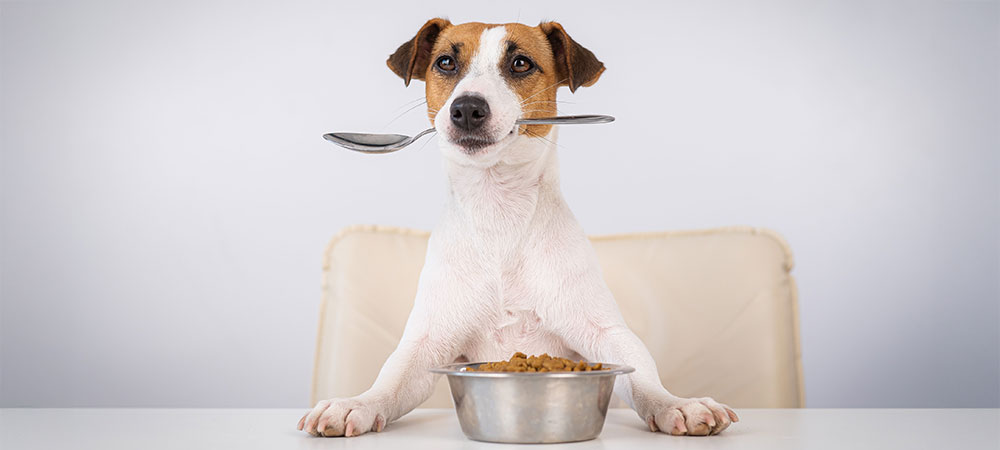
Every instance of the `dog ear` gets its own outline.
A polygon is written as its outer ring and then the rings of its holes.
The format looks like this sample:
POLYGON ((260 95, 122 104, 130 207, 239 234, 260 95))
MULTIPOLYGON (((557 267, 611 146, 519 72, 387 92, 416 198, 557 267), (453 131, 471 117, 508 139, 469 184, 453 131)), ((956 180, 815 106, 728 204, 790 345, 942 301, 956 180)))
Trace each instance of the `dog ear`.
POLYGON ((431 52, 441 30, 451 25, 448 20, 440 18, 434 18, 424 24, 413 39, 402 44, 386 61, 389 68, 402 79, 407 87, 412 78, 424 80, 426 70, 430 63, 431 52))
POLYGON ((594 84, 605 69, 603 63, 597 59, 593 53, 576 42, 567 34, 562 26, 556 22, 542 22, 539 27, 546 36, 551 46, 557 69, 557 77, 561 80, 567 80, 563 83, 573 92, 580 86, 590 86, 594 84))

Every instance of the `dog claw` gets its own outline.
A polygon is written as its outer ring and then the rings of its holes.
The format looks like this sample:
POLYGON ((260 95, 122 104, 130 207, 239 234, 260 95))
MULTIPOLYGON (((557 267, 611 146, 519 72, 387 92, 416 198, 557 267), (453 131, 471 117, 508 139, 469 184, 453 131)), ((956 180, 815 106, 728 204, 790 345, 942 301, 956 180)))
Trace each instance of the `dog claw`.
POLYGON ((674 420, 674 425, 676 432, 677 430, 677 435, 683 435, 687 433, 687 429, 682 415, 674 420))
POLYGON ((659 431, 658 427, 656 425, 654 416, 649 416, 646 420, 647 425, 649 428, 651 432, 655 432, 659 431))

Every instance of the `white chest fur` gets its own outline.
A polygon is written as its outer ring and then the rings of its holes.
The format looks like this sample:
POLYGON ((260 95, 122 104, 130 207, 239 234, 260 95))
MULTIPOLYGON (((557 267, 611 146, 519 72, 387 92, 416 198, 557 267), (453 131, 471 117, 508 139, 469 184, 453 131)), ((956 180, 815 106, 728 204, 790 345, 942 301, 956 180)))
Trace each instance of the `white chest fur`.
POLYGON ((442 265, 456 272, 464 284, 475 286, 472 296, 459 295, 451 307, 463 308, 477 316, 466 356, 470 359, 488 359, 505 358, 515 351, 544 353, 565 350, 565 346, 551 330, 553 291, 560 280, 551 278, 545 269, 556 259, 568 255, 564 246, 577 240, 563 237, 564 233, 579 230, 558 189, 558 169, 554 146, 551 142, 525 138, 520 144, 527 148, 511 151, 508 161, 486 169, 447 163, 449 186, 448 208, 432 239, 433 251, 441 251, 442 265), (462 261, 462 266, 454 267, 453 261, 462 261))

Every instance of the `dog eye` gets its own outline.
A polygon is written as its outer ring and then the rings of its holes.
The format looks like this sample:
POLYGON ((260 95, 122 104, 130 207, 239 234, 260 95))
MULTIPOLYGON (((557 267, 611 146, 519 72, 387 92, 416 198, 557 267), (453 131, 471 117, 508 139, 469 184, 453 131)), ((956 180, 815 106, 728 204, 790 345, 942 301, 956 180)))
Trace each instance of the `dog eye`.
POLYGON ((446 72, 450 72, 455 70, 457 66, 454 59, 449 56, 442 56, 437 59, 435 65, 441 70, 446 72))
POLYGON ((511 71, 515 73, 525 73, 531 70, 534 66, 533 62, 528 58, 524 56, 518 56, 514 58, 511 64, 511 71))

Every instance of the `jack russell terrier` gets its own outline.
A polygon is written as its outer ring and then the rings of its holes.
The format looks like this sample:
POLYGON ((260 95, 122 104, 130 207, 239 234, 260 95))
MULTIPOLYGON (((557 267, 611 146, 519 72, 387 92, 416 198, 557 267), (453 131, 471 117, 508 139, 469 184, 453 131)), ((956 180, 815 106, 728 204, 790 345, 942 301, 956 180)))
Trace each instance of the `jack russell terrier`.
POLYGON ((432 19, 388 58, 387 65, 408 84, 412 79, 425 80, 428 116, 438 132, 449 185, 448 203, 443 217, 431 235, 413 307, 399 345, 385 363, 371 388, 357 397, 322 400, 299 421, 298 428, 316 436, 355 436, 382 429, 430 397, 437 378, 429 369, 459 361, 497 361, 517 351, 631 365, 636 371, 617 378, 615 390, 652 430, 677 435, 714 435, 739 419, 732 409, 709 398, 679 398, 664 389, 653 358, 638 337, 628 328, 603 278, 595 251, 564 200, 560 190, 556 148, 557 130, 552 125, 515 125, 516 119, 556 116, 556 88, 567 85, 571 91, 594 84, 605 69, 594 54, 574 41, 558 23, 548 22, 532 27, 515 23, 500 25, 473 23, 454 25, 444 19, 432 19), (443 110, 445 120, 435 120, 443 110))

